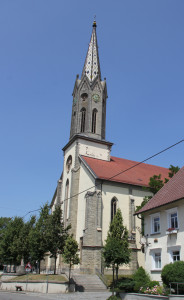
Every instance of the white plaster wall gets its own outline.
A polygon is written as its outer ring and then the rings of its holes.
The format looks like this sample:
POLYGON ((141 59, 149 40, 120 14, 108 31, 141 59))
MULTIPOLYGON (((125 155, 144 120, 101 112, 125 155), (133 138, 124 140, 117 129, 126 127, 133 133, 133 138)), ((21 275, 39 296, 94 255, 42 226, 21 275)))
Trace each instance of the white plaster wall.
POLYGON ((110 159, 110 150, 108 149, 109 147, 108 145, 97 143, 91 141, 79 139, 79 154, 82 155, 88 156, 90 157, 109 161, 110 159))
POLYGON ((95 187, 94 187, 95 183, 94 179, 91 174, 87 171, 86 167, 81 163, 80 171, 79 186, 78 206, 77 217, 77 222, 76 239, 79 244, 80 238, 82 235, 83 237, 83 231, 85 228, 85 219, 86 201, 85 194, 87 193, 87 189, 91 192, 95 191, 95 187), (85 191, 85 192, 80 194, 81 191, 85 191), (91 188, 92 186, 93 188, 92 189, 88 189, 91 188))
MULTIPOLYGON (((134 186, 132 186, 131 196, 129 193, 130 191, 128 185, 112 184, 106 184, 104 183, 102 187, 102 194, 103 212, 102 229, 102 233, 103 243, 105 242, 109 228, 111 217, 111 201, 114 196, 118 199, 118 208, 120 208, 122 213, 124 226, 125 225, 129 231, 130 228, 130 199, 134 199, 135 208, 136 210, 136 206, 139 206, 142 202, 144 197, 150 195, 150 193, 138 187, 134 186)), ((138 251, 138 260, 139 266, 143 266, 143 268, 145 264, 144 259, 144 254, 140 251, 138 251)), ((141 249, 140 238, 141 238, 139 230, 136 228, 136 244, 139 249, 141 249)), ((135 216, 135 227, 138 227, 141 229, 141 220, 135 216)))
POLYGON ((153 280, 161 281, 161 270, 159 271, 154 270, 154 266, 153 262, 152 253, 157 249, 161 249, 161 262, 162 268, 167 264, 171 262, 170 250, 176 250, 180 249, 180 260, 184 260, 184 224, 183 220, 184 210, 184 200, 179 202, 177 206, 176 202, 169 206, 165 206, 161 208, 145 214, 145 235, 148 235, 148 241, 149 245, 145 249, 145 267, 147 271, 151 276, 153 280), (168 228, 167 209, 173 208, 177 208, 178 211, 179 229, 177 234, 166 235, 166 231, 168 228), (160 218, 161 234, 151 234, 151 213, 156 213, 160 213, 160 218), (158 242, 155 241, 157 238, 158 242))
MULTIPOLYGON (((66 184, 67 178, 69 181, 69 193, 68 197, 70 197, 71 187, 71 172, 72 168, 74 168, 75 163, 75 159, 76 143, 74 142, 66 149, 64 154, 63 171, 62 188, 62 199, 63 203, 61 207, 64 213, 64 206, 65 194, 66 184), (69 172, 67 172, 66 166, 66 162, 68 158, 71 154, 72 158, 72 164, 69 172)), ((68 210, 70 206, 70 200, 69 198, 68 205, 68 210)))
MULTIPOLYGON (((120 208, 122 213, 123 219, 124 224, 126 225, 128 230, 129 230, 130 226, 129 221, 130 199, 130 198, 134 199, 135 203, 135 208, 142 203, 144 197, 151 194, 143 190, 141 192, 139 188, 133 187, 131 196, 129 193, 129 189, 128 185, 112 184, 114 183, 110 184, 103 183, 102 188, 102 192, 103 214, 103 221, 102 225, 103 229, 103 241, 106 239, 109 226, 111 218, 111 201, 114 196, 118 199, 118 208, 120 208)), ((135 218, 135 226, 137 226, 141 227, 141 220, 136 217, 135 218)))
POLYGON ((129 193, 128 188, 124 187, 116 186, 108 184, 103 184, 102 187, 102 207, 103 211, 102 218, 102 234, 103 244, 107 236, 107 232, 108 232, 111 219, 111 201, 114 196, 118 199, 118 207, 121 209, 124 222, 124 223, 127 227, 129 230, 129 220, 128 222, 129 216, 128 214, 129 210, 128 206, 129 204, 129 193))

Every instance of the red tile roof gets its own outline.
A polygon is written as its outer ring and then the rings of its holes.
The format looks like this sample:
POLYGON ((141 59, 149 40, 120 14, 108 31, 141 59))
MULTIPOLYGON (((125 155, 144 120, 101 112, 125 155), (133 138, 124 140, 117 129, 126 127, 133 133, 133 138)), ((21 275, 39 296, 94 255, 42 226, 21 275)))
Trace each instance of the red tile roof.
POLYGON ((173 202, 180 199, 184 198, 184 167, 182 167, 176 174, 175 176, 170 179, 168 183, 164 185, 146 205, 141 209, 137 212, 140 213, 145 212, 154 208, 156 208, 173 202))
POLYGON ((85 156, 81 156, 83 160, 98 178, 110 181, 124 183, 141 186, 148 186, 149 180, 153 175, 157 175, 161 174, 162 175, 161 179, 165 180, 165 177, 168 177, 168 169, 161 167, 156 166, 143 163, 138 164, 140 163, 122 158, 112 157, 110 161, 106 161, 93 158, 85 156), (129 170, 128 169, 136 165, 139 164, 135 167, 129 170), (119 174, 116 176, 114 175, 119 174))

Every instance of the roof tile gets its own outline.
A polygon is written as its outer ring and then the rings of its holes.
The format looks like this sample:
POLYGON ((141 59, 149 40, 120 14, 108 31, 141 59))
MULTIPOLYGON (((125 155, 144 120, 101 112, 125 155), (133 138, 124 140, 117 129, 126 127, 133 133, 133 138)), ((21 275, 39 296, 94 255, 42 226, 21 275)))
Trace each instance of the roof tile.
POLYGON ((153 165, 142 163, 138 163, 138 162, 112 156, 110 161, 106 161, 93 158, 85 156, 82 156, 83 159, 96 175, 100 179, 117 182, 131 184, 141 186, 148 186, 149 180, 153 175, 157 175, 161 174, 163 179, 168 178, 168 169, 166 168, 160 167, 153 165), (135 167, 133 166, 138 165, 135 167))
POLYGON ((184 198, 184 167, 182 167, 169 181, 169 182, 164 185, 151 199, 143 208, 139 210, 136 214, 140 213, 145 212, 154 208, 156 208, 173 202, 174 201, 184 198))

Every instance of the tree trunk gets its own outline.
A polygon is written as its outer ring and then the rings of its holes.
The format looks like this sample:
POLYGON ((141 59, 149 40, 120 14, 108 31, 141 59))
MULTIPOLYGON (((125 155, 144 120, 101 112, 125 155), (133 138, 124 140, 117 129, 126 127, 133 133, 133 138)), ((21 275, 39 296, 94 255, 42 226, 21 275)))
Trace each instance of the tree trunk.
POLYGON ((41 261, 39 259, 38 264, 38 272, 40 275, 40 263, 41 261))
POLYGON ((119 266, 117 264, 116 269, 116 281, 118 281, 118 274, 119 266))
POLYGON ((114 297, 114 275, 115 267, 113 263, 112 267, 113 269, 113 289, 112 294, 114 297))
POLYGON ((57 256, 54 257, 55 262, 54 263, 54 276, 56 273, 56 264, 57 256))
POLYGON ((69 269, 69 286, 70 286, 71 272, 71 265, 72 267, 71 262, 70 260, 69 269))

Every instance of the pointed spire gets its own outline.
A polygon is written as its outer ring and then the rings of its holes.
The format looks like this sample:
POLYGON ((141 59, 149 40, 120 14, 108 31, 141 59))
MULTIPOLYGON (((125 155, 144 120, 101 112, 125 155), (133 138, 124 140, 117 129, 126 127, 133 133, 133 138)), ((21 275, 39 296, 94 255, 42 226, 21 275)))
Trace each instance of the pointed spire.
POLYGON ((86 57, 85 62, 83 69, 82 75, 83 77, 85 73, 89 80, 91 82, 99 75, 101 81, 101 76, 99 60, 98 49, 97 38, 96 33, 96 29, 97 25, 95 19, 93 23, 93 28, 91 38, 88 49, 86 57))

